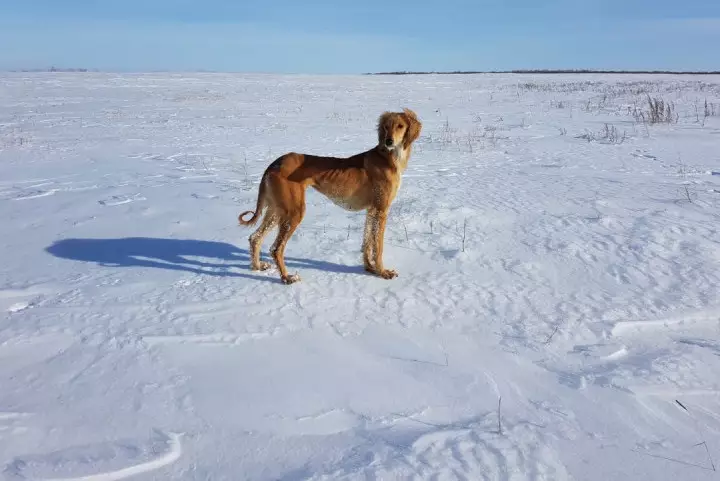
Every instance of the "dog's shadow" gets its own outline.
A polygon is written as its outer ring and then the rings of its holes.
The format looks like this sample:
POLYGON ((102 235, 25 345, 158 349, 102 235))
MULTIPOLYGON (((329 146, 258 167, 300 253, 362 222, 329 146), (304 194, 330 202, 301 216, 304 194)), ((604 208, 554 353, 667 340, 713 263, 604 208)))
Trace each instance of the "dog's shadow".
MULTIPOLYGON (((74 238, 59 240, 45 249, 49 253, 55 257, 84 262, 89 262, 108 267, 148 267, 183 271, 211 276, 228 277, 239 277, 262 281, 281 282, 278 275, 256 275, 246 272, 238 272, 238 268, 249 272, 249 252, 228 243, 212 241, 180 239, 134 237, 112 239, 80 239, 74 238)), ((343 265, 330 262, 291 257, 286 257, 286 265, 289 269, 296 268, 308 268, 331 272, 361 274, 365 273, 362 266, 343 265)))

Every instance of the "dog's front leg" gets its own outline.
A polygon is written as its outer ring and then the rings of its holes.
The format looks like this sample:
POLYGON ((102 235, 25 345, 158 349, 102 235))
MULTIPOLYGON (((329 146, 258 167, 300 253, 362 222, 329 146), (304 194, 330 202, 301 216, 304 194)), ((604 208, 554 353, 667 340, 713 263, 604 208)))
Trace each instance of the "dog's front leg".
POLYGON ((389 213, 385 210, 374 212, 372 224, 373 230, 374 259, 374 269, 371 271, 386 279, 391 279, 397 277, 398 275, 396 271, 389 269, 385 269, 383 263, 383 254, 385 230, 388 214, 389 213))
POLYGON ((365 270, 374 274, 375 270, 374 253, 375 249, 374 242, 374 231, 373 226, 375 222, 374 213, 373 211, 369 209, 366 214, 362 246, 363 260, 365 270))

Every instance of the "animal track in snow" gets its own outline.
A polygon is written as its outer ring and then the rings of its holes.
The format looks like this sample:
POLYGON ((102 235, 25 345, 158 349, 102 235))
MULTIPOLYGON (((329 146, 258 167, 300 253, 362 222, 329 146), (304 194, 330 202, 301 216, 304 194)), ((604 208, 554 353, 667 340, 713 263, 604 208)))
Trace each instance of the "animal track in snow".
POLYGON ((31 286, 23 289, 0 289, 0 309, 10 313, 14 313, 23 311, 34 306, 40 297, 40 295, 53 292, 51 289, 44 288, 36 286, 31 286))
POLYGON ((7 308, 7 312, 14 313, 22 311, 32 307, 32 304, 29 302, 22 301, 24 302, 18 302, 13 304, 7 308))
POLYGON ((21 193, 12 199, 16 201, 34 199, 49 196, 55 194, 59 189, 50 189, 48 190, 33 190, 21 193))
POLYGON ((589 346, 581 345, 575 346, 573 353, 581 353, 596 358, 599 362, 608 361, 615 361, 627 356, 628 355, 628 351, 627 347, 623 345, 603 344, 598 344, 596 345, 587 345, 589 346))
POLYGON ((107 199, 99 200, 98 203, 105 206, 115 206, 130 203, 136 201, 143 201, 147 199, 139 194, 136 194, 132 196, 127 196, 121 195, 117 196, 113 196, 107 199))

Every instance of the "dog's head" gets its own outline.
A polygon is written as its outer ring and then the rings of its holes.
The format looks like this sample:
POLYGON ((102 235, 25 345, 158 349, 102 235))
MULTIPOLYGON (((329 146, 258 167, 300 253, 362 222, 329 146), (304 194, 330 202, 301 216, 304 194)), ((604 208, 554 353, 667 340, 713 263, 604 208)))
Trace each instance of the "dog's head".
POLYGON ((386 112, 381 115, 378 122, 378 139, 379 145, 383 146, 389 150, 394 150, 401 146, 406 149, 419 137, 422 126, 415 113, 409 109, 404 109, 403 112, 386 112))

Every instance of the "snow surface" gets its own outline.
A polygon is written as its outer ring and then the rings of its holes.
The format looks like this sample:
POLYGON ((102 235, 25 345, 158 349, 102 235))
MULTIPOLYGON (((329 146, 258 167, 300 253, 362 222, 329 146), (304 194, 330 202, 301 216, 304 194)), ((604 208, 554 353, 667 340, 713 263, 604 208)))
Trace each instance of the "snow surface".
POLYGON ((36 74, 0 75, 0 478, 10 480, 305 480, 718 480, 720 445, 720 129, 720 77, 600 75, 304 76, 201 74, 36 74), (363 273, 360 251, 364 213, 347 213, 314 191, 308 194, 307 216, 287 248, 288 266, 303 279, 290 287, 281 284, 276 270, 260 273, 248 270, 247 239, 252 230, 237 226, 237 213, 254 207, 259 177, 270 160, 287 151, 347 156, 372 146, 381 111, 414 108, 424 125, 388 223, 384 263, 401 275, 390 282, 363 273), (632 114, 647 108, 647 94, 673 103, 677 115, 670 124, 649 125, 632 114))

